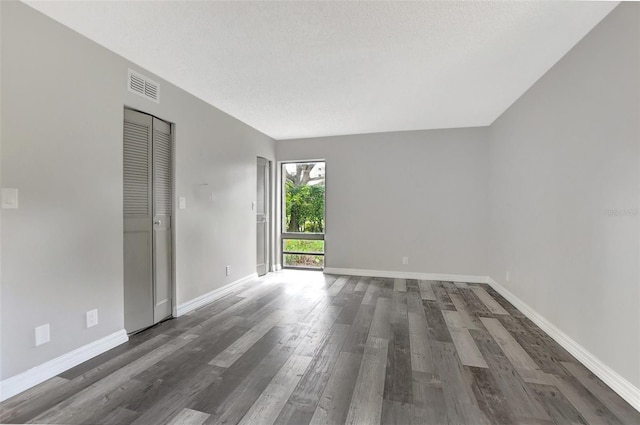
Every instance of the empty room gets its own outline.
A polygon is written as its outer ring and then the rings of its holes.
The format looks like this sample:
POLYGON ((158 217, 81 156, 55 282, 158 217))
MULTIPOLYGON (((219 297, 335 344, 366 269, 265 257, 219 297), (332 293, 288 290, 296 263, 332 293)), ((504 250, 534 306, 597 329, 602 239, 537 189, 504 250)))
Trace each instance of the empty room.
POLYGON ((0 0, 0 424, 396 424, 400 425, 640 424, 640 3, 575 1, 56 1, 0 0))

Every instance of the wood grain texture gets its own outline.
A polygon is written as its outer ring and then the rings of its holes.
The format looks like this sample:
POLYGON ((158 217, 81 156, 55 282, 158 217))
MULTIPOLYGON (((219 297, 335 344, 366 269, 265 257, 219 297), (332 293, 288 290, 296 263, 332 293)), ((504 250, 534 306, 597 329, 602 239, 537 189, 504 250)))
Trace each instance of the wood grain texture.
POLYGON ((609 409, 575 379, 571 378, 567 378, 555 377, 555 386, 569 402, 580 414, 589 425, 599 425, 603 424, 618 425, 623 423, 620 419, 615 416, 609 409))
POLYGON ((128 409, 119 407, 109 413, 105 416, 101 418, 100 423, 103 425, 119 425, 125 423, 132 423, 141 413, 128 409))
POLYGON ((341 424, 345 422, 349 409, 349 407, 362 360, 363 355, 344 352, 340 353, 335 367, 315 410, 310 423, 312 425, 320 425, 341 424))
POLYGON ((377 302, 378 297, 382 290, 382 281, 374 278, 370 282, 368 287, 365 292, 365 295, 362 302, 364 304, 371 305, 375 306, 377 302))
POLYGON ((390 320, 391 300, 387 298, 378 298, 374 312, 374 314, 369 331, 369 336, 371 337, 388 340, 389 336, 390 320))
POLYGON ((531 384, 530 386, 538 397, 555 423, 580 424, 586 424, 585 420, 555 386, 535 384, 531 384))
POLYGON ((416 371, 412 371, 413 397, 413 408, 412 423, 419 424, 447 424, 448 422, 444 394, 439 377, 433 374, 416 371))
POLYGON ((484 424, 489 425, 490 423, 485 414, 481 411, 470 384, 465 378, 464 370, 456 355, 455 347, 452 343, 442 342, 434 342, 433 346, 434 352, 434 358, 439 374, 444 395, 447 415, 449 421, 458 424, 484 424))
POLYGON ((518 343, 515 339, 502 325, 497 319, 489 318, 481 318, 482 322, 491 334, 506 356, 514 366, 516 370, 539 370, 538 366, 524 349, 518 343))
MULTIPOLYGON (((535 421, 550 421, 550 417, 533 390, 520 376, 506 357, 483 352, 483 355, 497 383, 499 389, 506 399, 509 407, 518 421, 528 422, 535 421)), ((482 345, 478 345, 482 351, 482 345)))
POLYGON ((386 339, 379 338, 371 336, 367 341, 354 391, 351 400, 345 424, 380 424, 383 400, 388 343, 386 339))
POLYGON ((397 278, 399 279, 394 279, 394 291, 397 292, 406 292, 407 290, 407 283, 405 279, 401 279, 397 278))
POLYGON ((229 367, 237 360, 254 344, 279 322, 284 318, 285 314, 282 310, 276 310, 237 340, 224 351, 214 358, 209 364, 222 367, 229 367))
POLYGON ((349 326, 336 324, 331 329, 331 331, 317 352, 313 357, 309 366, 291 395, 276 421, 276 423, 300 423, 304 422, 308 423, 311 419, 321 396, 325 388, 339 356, 341 348, 345 339, 348 334, 349 326))
POLYGON ((455 294, 451 293, 449 295, 456 309, 455 313, 459 316, 462 326, 468 329, 481 329, 482 325, 479 319, 471 314, 471 309, 464 298, 458 293, 455 294))
POLYGON ((312 359, 311 357, 292 355, 275 376, 267 387, 262 393, 239 423, 241 425, 258 423, 268 425, 273 424, 310 363, 312 359))
MULTIPOLYGON (((220 385, 217 392, 213 393, 214 398, 194 405, 212 414, 207 424, 236 424, 245 415, 271 382, 275 375, 288 360, 295 349, 295 342, 293 345, 281 344, 276 344, 272 350, 259 362, 256 368, 244 374, 241 370, 233 374, 225 385, 220 385), (240 382, 234 378, 242 378, 240 382)), ((295 334, 295 329, 290 329, 288 333, 283 337, 287 342, 291 342, 291 336, 295 334)), ((224 380, 229 372, 225 372, 222 376, 224 380)))
POLYGON ((68 398, 34 418, 31 422, 36 423, 82 423, 82 419, 87 413, 87 406, 91 404, 95 410, 97 400, 104 400, 104 394, 108 394, 118 389, 136 375, 178 349, 193 341, 198 336, 187 334, 168 342, 135 361, 121 368, 99 381, 68 398))
POLYGON ((326 276, 316 272, 276 272, 240 286, 221 300, 202 307, 178 319, 166 321, 130 338, 130 342, 99 356, 0 404, 0 423, 131 424, 283 424, 292 425, 357 423, 368 424, 547 424, 640 424, 640 414, 487 285, 366 277, 326 276))
POLYGON ((509 313, 482 287, 475 286, 471 288, 479 298, 493 314, 499 314, 508 315, 509 313))
POLYGON ((408 312, 408 319, 409 332, 411 356, 411 368, 415 371, 429 373, 434 373, 434 367, 431 349, 431 345, 428 334, 428 325, 423 311, 418 313, 408 312))
POLYGON ((175 416, 168 422, 168 425, 201 425, 207 420, 210 415, 205 413, 190 409, 184 408, 175 416))
MULTIPOLYGON (((384 392, 383 396, 386 401, 398 402, 402 404, 410 404, 413 402, 412 389, 412 373, 410 341, 406 298, 406 294, 402 293, 394 293, 392 303, 392 313, 390 319, 390 337, 387 348, 386 378, 384 382, 384 392)), ((395 406, 395 404, 389 406, 395 406)))
POLYGON ((436 300, 438 307, 442 310, 455 310, 455 307, 452 302, 445 286, 443 282, 437 282, 431 285, 434 292, 436 300))
POLYGON ((493 425, 500 425, 498 424, 508 425, 518 423, 512 412, 507 399, 501 390, 495 377, 489 369, 470 367, 465 368, 467 380, 470 384, 477 401, 480 409, 486 416, 493 425))
POLYGON ((327 291, 327 295, 331 296, 335 296, 339 294, 339 293, 343 288, 349 280, 349 277, 339 277, 329 288, 327 291))
POLYGON ((370 278, 362 277, 360 277, 354 289, 354 292, 365 292, 369 286, 370 278))
POLYGON ((419 280, 418 283, 421 297, 423 300, 427 300, 436 301, 436 299, 432 286, 433 281, 419 280))
POLYGON ((482 355, 476 345, 468 330, 463 328, 450 328, 450 333, 461 363, 464 365, 482 368, 488 368, 488 366, 482 355))
POLYGON ((624 423, 632 423, 639 420, 638 412, 619 396, 613 392, 600 380, 583 366, 573 362, 562 362, 563 366, 592 394, 601 402, 624 423))
POLYGON ((373 319, 375 308, 373 305, 362 304, 352 324, 349 328, 348 334, 344 342, 341 350, 344 351, 356 354, 363 354, 366 343, 370 330, 371 323, 373 319))

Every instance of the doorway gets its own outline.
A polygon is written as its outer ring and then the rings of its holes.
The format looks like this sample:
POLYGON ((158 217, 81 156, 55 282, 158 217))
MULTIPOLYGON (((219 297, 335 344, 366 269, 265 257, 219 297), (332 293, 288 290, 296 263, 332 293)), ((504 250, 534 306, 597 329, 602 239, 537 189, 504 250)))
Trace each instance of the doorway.
POLYGON ((287 268, 296 268, 320 270, 324 269, 325 243, 325 161, 315 161, 313 162, 294 162, 282 164, 282 229, 282 267, 287 268))
POLYGON ((125 328, 128 333, 139 331, 170 317, 172 312, 172 291, 173 285, 172 272, 173 148, 173 133, 171 124, 150 115, 125 108, 124 115, 123 157, 124 263, 124 294, 125 328))
POLYGON ((269 237, 270 187, 270 163, 266 158, 257 157, 257 178, 256 211, 256 226, 257 232, 256 237, 257 245, 256 249, 257 259, 256 271, 259 276, 265 275, 270 270, 270 241, 269 237))

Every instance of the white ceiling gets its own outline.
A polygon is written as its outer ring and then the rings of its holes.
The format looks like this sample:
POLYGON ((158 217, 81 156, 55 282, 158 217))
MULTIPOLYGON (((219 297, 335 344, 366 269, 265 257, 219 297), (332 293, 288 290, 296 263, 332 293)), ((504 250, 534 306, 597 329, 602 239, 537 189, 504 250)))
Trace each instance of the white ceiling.
POLYGON ((482 126, 489 125, 618 4, 614 2, 298 2, 129 1, 113 2, 83 1, 26 1, 29 5, 270 136, 279 139, 406 130, 482 126))

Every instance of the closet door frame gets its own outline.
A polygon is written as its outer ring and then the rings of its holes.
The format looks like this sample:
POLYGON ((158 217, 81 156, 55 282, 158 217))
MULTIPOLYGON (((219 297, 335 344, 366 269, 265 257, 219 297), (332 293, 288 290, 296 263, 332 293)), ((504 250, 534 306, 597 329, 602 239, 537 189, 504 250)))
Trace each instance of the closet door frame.
MULTIPOLYGON (((147 203, 146 214, 134 216, 123 213, 124 252, 124 285, 125 329, 130 333, 142 330, 176 314, 176 280, 175 213, 176 209, 175 200, 175 124, 156 117, 146 112, 125 106, 123 121, 125 127, 123 131, 124 137, 128 123, 147 125, 148 129, 147 154, 148 163, 147 172, 147 203), (164 214, 158 214, 157 189, 155 180, 157 152, 154 151, 154 135, 159 127, 164 127, 163 133, 169 132, 170 168, 168 180, 169 194, 160 206, 164 214), (157 265, 158 255, 157 239, 158 231, 169 231, 163 235, 165 243, 163 252, 167 262, 163 276, 165 284, 163 298, 169 298, 168 303, 158 310, 158 305, 162 305, 158 296, 160 291, 156 285, 158 269, 157 265), (141 268, 149 271, 131 275, 132 264, 141 260, 146 263, 141 268), (126 247, 138 227, 138 245, 126 247), (143 311, 138 311, 137 303, 143 311), (149 284, 142 283, 145 279, 149 284)), ((131 167, 131 161, 127 165, 126 151, 126 140, 123 144, 123 187, 127 184, 125 176, 126 166, 131 167)), ((127 213, 127 187, 124 191, 123 212, 127 213)), ((166 190, 168 184, 165 178, 164 185, 166 190)), ((139 145, 133 149, 141 150, 139 145)))

